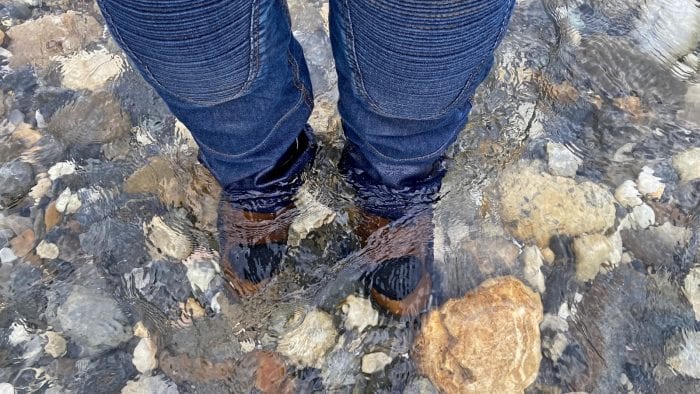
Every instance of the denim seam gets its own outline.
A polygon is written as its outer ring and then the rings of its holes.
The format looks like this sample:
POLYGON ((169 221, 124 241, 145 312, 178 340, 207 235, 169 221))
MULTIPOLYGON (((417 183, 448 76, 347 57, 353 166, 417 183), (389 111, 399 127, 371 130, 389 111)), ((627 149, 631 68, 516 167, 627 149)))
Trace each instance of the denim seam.
POLYGON ((439 118, 455 107, 464 97, 469 90, 468 89, 477 73, 484 65, 503 37, 510 18, 505 18, 501 25, 499 33, 489 52, 474 69, 470 74, 461 90, 454 100, 447 105, 444 109, 430 116, 413 118, 409 117, 399 117, 386 111, 370 96, 366 89, 363 76, 357 58, 357 53, 355 47, 355 37, 352 25, 352 19, 350 15, 350 9, 348 5, 348 0, 342 0, 342 4, 346 22, 345 35, 346 33, 346 54, 351 51, 353 56, 348 56, 350 66, 353 73, 353 80, 357 89, 362 97, 366 100, 368 106, 377 114, 391 118, 396 118, 412 120, 431 120, 439 118))
POLYGON ((235 94, 226 99, 213 101, 202 101, 186 98, 172 92, 167 88, 161 84, 159 80, 155 77, 149 68, 131 49, 121 35, 109 11, 106 3, 102 2, 97 2, 102 10, 103 17, 108 20, 111 27, 111 31, 124 51, 133 61, 139 65, 145 75, 158 87, 164 91, 182 101, 199 106, 216 105, 239 98, 248 93, 253 82, 259 70, 259 45, 257 41, 259 40, 259 23, 253 23, 254 20, 259 19, 259 0, 252 0, 251 21, 250 56, 251 62, 247 79, 235 94))
POLYGON ((288 48, 287 53, 287 59, 292 69, 293 78, 292 79, 295 86, 300 93, 303 97, 306 104, 311 106, 313 102, 313 98, 309 97, 311 96, 301 80, 300 73, 300 68, 298 64, 294 58, 290 50, 288 48))

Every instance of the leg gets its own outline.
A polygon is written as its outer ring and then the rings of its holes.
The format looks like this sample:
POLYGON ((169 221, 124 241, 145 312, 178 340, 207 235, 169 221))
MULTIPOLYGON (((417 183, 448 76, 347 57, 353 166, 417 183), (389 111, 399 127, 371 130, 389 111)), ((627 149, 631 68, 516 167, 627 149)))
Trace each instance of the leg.
POLYGON ((135 67, 163 98, 173 113, 189 128, 200 147, 200 158, 231 196, 234 203, 248 210, 272 212, 289 201, 295 190, 295 177, 312 156, 313 137, 305 127, 313 102, 307 68, 299 45, 292 36, 285 0, 97 0, 111 33, 130 58, 135 67))

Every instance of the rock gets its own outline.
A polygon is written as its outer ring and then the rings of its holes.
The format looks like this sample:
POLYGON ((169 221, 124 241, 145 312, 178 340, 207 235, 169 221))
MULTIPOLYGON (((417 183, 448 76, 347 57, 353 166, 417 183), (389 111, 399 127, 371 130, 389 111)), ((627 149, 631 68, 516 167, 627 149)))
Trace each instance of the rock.
POLYGON ((219 266, 217 263, 217 257, 209 251, 196 250, 186 258, 183 263, 187 268, 187 277, 189 280, 192 290, 204 293, 209 289, 209 284, 216 276, 219 271, 219 266))
POLYGON ((36 254, 40 257, 44 259, 56 259, 59 255, 59 248, 55 244, 47 242, 43 240, 36 246, 36 254))
POLYGON ((425 318, 414 348, 414 358, 420 371, 429 378, 442 393, 521 392, 537 378, 541 357, 539 324, 543 317, 542 305, 538 295, 513 277, 501 277, 488 280, 462 298, 449 300, 438 310, 431 311, 425 318))
POLYGON ((439 393, 430 380, 423 377, 416 377, 409 382, 403 392, 405 393, 426 394, 437 394, 439 393))
POLYGON ((56 210, 61 213, 68 214, 66 215, 72 214, 78 211, 82 205, 82 204, 77 193, 73 194, 70 189, 71 188, 66 188, 59 196, 56 201, 56 210))
POLYGON ((59 223, 60 223, 62 217, 61 213, 57 210, 56 205, 55 201, 49 204, 46 209, 44 216, 44 222, 47 233, 49 231, 59 223))
POLYGON ((608 263, 614 266, 618 264, 621 258, 621 245, 619 250, 610 238, 600 234, 595 234, 580 237, 574 240, 573 247, 576 258, 576 276, 578 280, 583 281, 593 280, 604 263, 608 263))
POLYGON ((157 368, 158 362, 156 358, 157 348, 156 344, 152 339, 147 337, 148 338, 141 338, 134 350, 133 355, 132 362, 138 371, 145 374, 157 368))
POLYGON ((641 204, 632 208, 632 212, 629 214, 630 223, 632 226, 632 228, 639 229, 645 229, 654 224, 656 220, 655 212, 649 205, 645 204, 641 204))
POLYGON ((693 331, 682 333, 671 339, 668 346, 667 354, 670 354, 666 361, 667 365, 675 372, 694 379, 700 379, 700 331, 693 331))
POLYGON ((16 392, 13 385, 9 383, 3 382, 4 383, 0 383, 0 394, 15 394, 16 392))
POLYGON ((4 46, 6 42, 6 33, 5 35, 4 31, 0 30, 0 46, 4 46))
POLYGON ((181 206, 185 198, 184 192, 182 189, 182 181, 175 172, 175 165, 168 157, 157 156, 149 160, 148 164, 135 171, 125 182, 125 192, 134 194, 139 193, 155 194, 165 205, 181 206))
POLYGON ((685 152, 675 155, 672 161, 674 167, 678 173, 682 182, 689 182, 700 178, 700 148, 694 148, 685 152))
POLYGON ((43 335, 47 342, 44 347, 45 352, 50 355, 54 358, 58 358, 63 356, 66 352, 67 348, 66 344, 66 340, 59 334, 52 331, 48 331, 43 335))
POLYGON ((44 16, 38 19, 28 21, 10 28, 6 33, 10 40, 8 49, 13 55, 10 59, 10 67, 17 68, 23 65, 30 64, 44 69, 49 64, 51 57, 70 54, 75 52, 92 42, 99 40, 102 36, 102 27, 92 16, 79 14, 70 11, 65 14, 44 16))
POLYGON ((27 194, 31 189, 34 184, 34 174, 31 165, 18 160, 14 160, 0 166, 0 183, 2 186, 0 193, 0 209, 7 208, 27 194))
POLYGON ((69 104, 58 109, 53 115, 47 126, 48 130, 58 138, 67 143, 78 144, 107 143, 114 140, 129 132, 131 128, 131 121, 127 112, 122 109, 119 100, 112 93, 101 91, 92 94, 80 96, 69 104))
POLYGON ((165 377, 161 375, 156 375, 154 376, 140 376, 138 380, 129 381, 121 390, 121 394, 179 394, 176 384, 170 381, 165 377))
POLYGON ((382 352, 376 352, 367 354, 362 357, 362 361, 361 368, 363 373, 368 374, 372 374, 383 370, 393 359, 388 355, 382 352))
POLYGON ((147 226, 144 222, 144 232, 148 239, 149 243, 149 252, 155 260, 162 255, 178 260, 182 260, 188 257, 192 252, 192 243, 188 235, 185 231, 169 226, 160 216, 155 216, 147 226))
POLYGON ((12 250, 17 257, 23 257, 27 255, 34 247, 35 237, 33 229, 27 229, 18 235, 10 241, 10 246, 12 250))
POLYGON ((190 318, 194 319, 198 319, 206 316, 206 311, 199 303, 195 298, 189 297, 184 305, 184 310, 190 318))
POLYGON ((53 165, 48 171, 49 179, 53 181, 67 175, 71 175, 75 173, 77 169, 76 163, 68 161, 69 162, 59 162, 53 165))
POLYGON ((543 259, 538 247, 534 246, 528 246, 523 249, 522 257, 524 264, 524 277, 529 284, 541 294, 545 292, 545 279, 543 273, 540 271, 543 264, 543 259))
POLYGON ((297 327, 284 335, 279 342, 277 348, 278 352, 292 361, 302 366, 315 367, 317 368, 321 366, 323 357, 328 350, 334 346, 337 334, 334 327, 332 317, 328 314, 319 310, 315 310, 308 313, 301 324, 297 327))
POLYGON ((35 186, 34 185, 28 194, 34 199, 35 203, 48 194, 51 189, 52 183, 47 174, 43 173, 37 176, 37 182, 35 186))
POLYGON ((142 321, 140 321, 135 324, 133 330, 134 332, 134 336, 141 338, 145 338, 150 336, 150 334, 148 330, 145 326, 142 321))
POLYGON ((548 245, 551 237, 555 235, 566 235, 574 237, 582 234, 604 232, 615 223, 615 211, 613 196, 605 189, 591 182, 576 183, 573 179, 542 174, 530 167, 521 168, 516 166, 503 174, 498 185, 501 197, 501 209, 502 219, 514 236, 524 241, 535 241, 542 249, 548 245))
POLYGON ((636 258, 656 267, 665 266, 671 270, 678 269, 678 264, 672 257, 680 247, 685 246, 691 234, 690 230, 684 227, 673 226, 670 222, 666 222, 660 226, 653 226, 643 230, 622 230, 621 233, 625 248, 636 258))
POLYGON ((684 280, 684 284, 683 291, 690 304, 692 305, 695 316, 695 321, 700 321, 700 267, 695 267, 689 271, 684 280))
POLYGON ((348 330, 356 329, 358 332, 362 332, 366 327, 376 326, 378 323, 378 312, 374 309, 370 300, 365 298, 358 297, 354 295, 349 295, 344 301, 341 308, 345 316, 344 326, 348 330))
POLYGON ((639 191, 637 190, 635 182, 631 180, 626 180, 616 189, 614 195, 616 200, 624 207, 629 208, 640 205, 644 202, 641 200, 639 191))
POLYGON ((323 226, 332 222, 335 218, 335 212, 328 207, 319 202, 310 192, 303 189, 297 193, 295 200, 295 204, 298 209, 299 215, 294 219, 289 228, 288 243, 291 246, 299 246, 301 241, 307 237, 311 232, 323 226))
POLYGON ((549 170, 553 175, 569 177, 574 177, 582 161, 581 159, 572 152, 563 144, 549 142, 547 145, 548 163, 549 170))
POLYGON ((64 87, 75 90, 85 89, 90 90, 98 90, 104 87, 107 83, 120 75, 124 70, 126 64, 120 56, 110 53, 105 47, 95 51, 81 51, 73 55, 65 57, 60 57, 55 59, 60 63, 63 78, 62 83, 64 87))
POLYGON ((101 291, 81 286, 74 286, 64 303, 58 307, 54 324, 62 329, 64 333, 80 346, 82 355, 91 356, 116 347, 132 337, 131 330, 123 313, 116 301, 111 297, 101 291))
POLYGON ((665 184, 661 180, 661 179, 653 175, 654 173, 653 169, 647 166, 644 166, 638 177, 637 182, 637 189, 645 196, 652 199, 658 199, 662 196, 665 189, 665 184))
POLYGON ((18 258, 15 254, 10 248, 5 247, 0 249, 0 263, 10 263, 14 261, 18 258))

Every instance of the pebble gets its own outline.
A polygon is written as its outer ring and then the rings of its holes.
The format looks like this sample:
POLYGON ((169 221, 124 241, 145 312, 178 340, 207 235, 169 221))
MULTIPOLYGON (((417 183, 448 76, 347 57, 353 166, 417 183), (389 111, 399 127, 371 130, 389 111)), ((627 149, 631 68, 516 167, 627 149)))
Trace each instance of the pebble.
POLYGON ((636 183, 631 180, 626 180, 616 189, 614 195, 616 199, 623 207, 630 208, 637 206, 642 204, 643 202, 640 197, 640 194, 636 187, 636 183))
POLYGON ((629 214, 630 222, 633 228, 638 229, 645 229, 654 224, 656 220, 655 213, 653 209, 649 205, 645 204, 641 204, 632 208, 632 212, 629 214))
POLYGON ((420 371, 443 393, 511 393, 522 392, 536 379, 541 359, 541 349, 539 325, 543 318, 543 309, 539 295, 513 277, 501 277, 488 280, 462 298, 449 300, 440 309, 431 311, 424 319, 420 332, 415 342, 413 356, 420 371))
POLYGON ((94 51, 81 51, 73 55, 60 57, 53 59, 60 63, 62 75, 62 85, 67 88, 76 90, 85 89, 94 91, 103 88, 109 81, 113 80, 123 72, 125 67, 125 63, 121 56, 110 53, 105 47, 94 51))
POLYGON ((638 177, 637 182, 637 188, 641 194, 649 198, 654 199, 658 199, 662 196, 665 189, 665 184, 661 180, 661 179, 655 176, 653 169, 647 166, 644 166, 638 177))
POLYGON ((138 380, 128 381, 126 385, 121 390, 121 394, 179 394, 179 392, 176 384, 168 380, 164 375, 157 375, 153 376, 140 376, 138 380))
POLYGON ((679 175, 682 182, 689 182, 700 178, 700 148, 694 148, 685 152, 675 155, 672 160, 673 165, 679 175))
POLYGON ((50 355, 54 358, 59 358, 66 354, 67 348, 67 343, 65 339, 59 334, 55 332, 51 331, 46 331, 43 336, 47 341, 44 347, 45 352, 50 355))
POLYGON ((693 309, 696 321, 700 321, 700 267, 696 267, 691 269, 684 279, 684 284, 683 291, 690 304, 691 304, 693 309))
POLYGON ((607 262, 614 266, 619 263, 621 256, 621 250, 618 251, 614 246, 610 238, 600 234, 594 234, 580 237, 574 240, 573 245, 574 252, 576 256, 576 276, 578 280, 583 281, 592 280, 598 273, 602 265, 607 262))
POLYGON ((52 183, 47 174, 43 173, 37 176, 37 183, 32 188, 28 194, 34 199, 35 203, 48 194, 51 189, 52 183))
POLYGON ((582 161, 581 159, 568 149, 565 145, 557 143, 550 142, 547 145, 548 165, 550 172, 554 175, 568 177, 574 177, 582 161))
POLYGON ((15 254, 10 248, 5 247, 1 249, 0 250, 0 262, 3 263, 10 263, 14 261, 18 258, 15 254))
POLYGON ((216 276, 219 271, 219 268, 216 257, 209 251, 204 251, 196 250, 186 258, 183 263, 187 268, 187 276, 193 291, 198 291, 204 293, 208 290, 211 282, 216 276))
POLYGON ((52 182, 64 176, 69 175, 76 173, 77 167, 75 163, 70 161, 68 162, 59 162, 55 164, 48 170, 49 178, 52 182))
POLYGON ((66 215, 75 213, 79 210, 82 205, 77 193, 73 194, 70 189, 71 188, 66 188, 59 196, 56 201, 56 210, 61 213, 68 214, 66 215))
POLYGON ((18 160, 14 160, 0 166, 0 185, 2 185, 2 189, 0 189, 0 209, 6 208, 27 194, 31 189, 34 184, 34 173, 31 165, 18 160))
POLYGON ((147 373, 157 368, 158 362, 156 358, 157 347, 155 343, 151 338, 147 337, 148 338, 141 338, 134 350, 133 354, 132 363, 139 372, 143 373, 147 373))
POLYGON ((149 252, 155 260, 160 256, 166 256, 178 260, 182 260, 188 257, 192 252, 192 242, 186 233, 170 226, 159 216, 154 216, 148 225, 144 223, 144 232, 148 239, 149 252))
POLYGON ((44 222, 47 233, 49 231, 59 223, 62 217, 61 213, 57 210, 55 201, 49 204, 46 209, 44 216, 44 222))
POLYGON ((17 257, 24 257, 34 248, 35 237, 33 229, 27 229, 18 235, 10 241, 10 246, 17 257))
POLYGON ((52 243, 47 242, 43 240, 36 246, 36 252, 38 256, 44 259, 56 259, 59 255, 59 249, 57 245, 52 243))
POLYGON ((150 336, 148 329, 145 326, 141 320, 134 325, 133 332, 134 330, 134 336, 141 338, 145 338, 150 336))
POLYGON ((13 385, 9 383, 3 382, 4 383, 0 383, 0 394, 15 394, 16 391, 15 390, 13 385))
POLYGON ((332 222, 335 218, 335 212, 325 205, 321 203, 307 190, 301 189, 297 194, 295 198, 295 204, 298 209, 299 214, 295 218, 291 224, 289 229, 288 242, 289 246, 299 246, 301 241, 307 237, 311 232, 323 226, 332 222))
POLYGON ((328 314, 319 310, 315 310, 308 313, 305 317, 303 321, 299 326, 285 334, 278 343, 277 351, 295 363, 304 366, 319 368, 322 363, 324 355, 334 346, 337 334, 334 327, 332 317, 328 314))
POLYGON ((677 373, 695 379, 700 379, 700 331, 692 331, 690 332, 680 333, 670 339, 666 347, 672 349, 667 353, 671 353, 666 360, 667 365, 677 373))
POLYGON ((526 246, 522 252, 522 257, 524 264, 524 272, 523 272, 525 280, 535 289, 540 293, 543 294, 545 290, 545 279, 541 269, 543 263, 543 259, 538 247, 536 246, 526 246))
POLYGON ((372 374, 383 370, 387 365, 391 363, 393 359, 388 355, 382 352, 376 352, 374 353, 365 354, 362 358, 361 368, 363 373, 368 374, 372 374))
POLYGON ((361 332, 367 327, 376 326, 378 323, 379 312, 374 309, 370 300, 365 298, 349 295, 344 301, 341 307, 342 310, 345 315, 344 325, 346 329, 351 330, 355 329, 359 332, 361 332))
POLYGON ((603 232, 612 227, 615 222, 615 213, 614 198, 607 189, 589 181, 578 183, 569 178, 540 174, 536 169, 526 165, 517 165, 502 174, 498 185, 501 197, 501 214, 504 222, 515 237, 525 242, 533 241, 542 248, 547 247, 553 235, 565 235, 573 237, 580 235, 603 232))

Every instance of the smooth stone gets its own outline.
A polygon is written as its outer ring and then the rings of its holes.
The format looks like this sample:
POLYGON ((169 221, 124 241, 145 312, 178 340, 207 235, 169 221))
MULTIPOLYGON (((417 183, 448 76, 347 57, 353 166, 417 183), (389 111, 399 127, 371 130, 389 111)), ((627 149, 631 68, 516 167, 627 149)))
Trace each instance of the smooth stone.
POLYGON ((14 261, 18 258, 15 254, 10 248, 5 247, 1 249, 0 250, 0 262, 3 263, 10 263, 14 261))
POLYGON ((378 311, 374 309, 370 300, 365 298, 349 295, 344 301, 341 307, 342 310, 345 315, 344 325, 346 329, 351 330, 355 329, 359 332, 361 332, 367 327, 377 326, 379 316, 378 311))
POLYGON ((17 257, 23 257, 27 255, 34 247, 35 237, 34 231, 31 229, 27 229, 17 236, 10 241, 10 246, 17 257))
POLYGON ((303 321, 299 326, 285 334, 278 343, 277 351, 298 365, 303 366, 319 368, 322 363, 324 355, 334 346, 336 339, 337 333, 334 326, 332 317, 328 314, 319 310, 313 310, 306 315, 303 321))
POLYGON ((638 229, 645 229, 656 223, 656 218, 654 210, 650 206, 646 204, 642 204, 632 208, 632 211, 629 215, 631 224, 633 228, 638 229))
POLYGON ((662 196, 665 189, 665 184, 661 180, 661 179, 655 176, 653 169, 647 166, 644 166, 638 177, 637 182, 637 188, 641 194, 650 198, 654 199, 658 199, 662 196))
POLYGON ((181 206, 186 197, 181 187, 182 180, 176 175, 174 164, 167 157, 159 156, 150 159, 149 163, 135 171, 125 182, 125 191, 128 193, 139 194, 137 193, 152 194, 158 196, 161 201, 167 205, 181 206))
POLYGON ((94 93, 80 96, 69 104, 58 109, 53 115, 47 126, 48 130, 58 138, 67 143, 80 144, 105 143, 110 142, 128 133, 131 128, 131 120, 128 112, 122 109, 119 99, 111 93, 104 91, 99 91, 94 93))
POLYGON ((696 321, 700 321, 700 267, 695 267, 689 271, 684 280, 684 284, 683 291, 685 295, 692 307, 694 312, 696 321))
POLYGON ((55 201, 49 204, 46 209, 44 216, 44 222, 47 233, 49 231, 59 223, 60 223, 62 217, 61 213, 57 210, 56 205, 55 201))
POLYGON ((43 336, 47 341, 44 347, 45 352, 50 355, 54 358, 58 358, 66 354, 67 348, 67 341, 58 333, 51 331, 46 331, 43 336))
POLYGON ((77 167, 75 163, 69 161, 67 162, 59 162, 53 165, 48 171, 49 179, 53 181, 67 175, 71 175, 76 173, 77 167))
POLYGON ((673 165, 679 175, 682 182, 689 182, 700 178, 700 148, 693 148, 682 153, 675 155, 672 160, 673 165))
POLYGON ((82 204, 77 193, 73 194, 70 189, 71 188, 66 188, 59 196, 56 201, 56 209, 59 213, 70 214, 76 213, 80 208, 82 204))
POLYGON ((34 172, 31 165, 18 160, 14 160, 0 166, 0 183, 3 187, 0 190, 0 210, 9 206, 9 205, 25 196, 31 189, 34 184, 34 172))
POLYGON ((387 365, 391 363, 393 359, 388 355, 382 352, 376 352, 374 353, 365 354, 362 358, 361 369, 363 373, 368 374, 372 374, 383 370, 387 365))
POLYGON ((524 268, 523 272, 525 280, 535 289, 541 294, 545 292, 545 279, 541 269, 543 263, 543 259, 538 247, 533 245, 534 246, 526 246, 522 252, 522 257, 524 264, 524 268))
POLYGON ((153 258, 157 258, 162 255, 178 260, 182 260, 186 258, 191 254, 193 249, 192 242, 186 232, 181 230, 176 229, 170 226, 159 216, 154 216, 149 224, 144 224, 144 231, 149 241, 149 252, 153 258))
POLYGON ((488 280, 462 298, 449 300, 437 310, 433 310, 424 318, 421 330, 416 340, 413 354, 417 367, 442 393, 511 393, 522 392, 536 379, 541 359, 541 349, 539 325, 543 318, 543 309, 539 295, 513 277, 501 277, 488 280))
POLYGON ((578 280, 583 281, 592 280, 598 273, 601 267, 604 263, 608 263, 614 266, 618 264, 621 258, 621 250, 617 250, 616 246, 610 238, 600 234, 594 234, 576 238, 573 243, 573 247, 576 258, 576 276, 578 280))
POLYGON ((102 48, 94 51, 81 51, 73 55, 65 57, 61 57, 54 59, 60 63, 62 75, 62 84, 65 88, 76 90, 85 89, 94 91, 103 88, 108 82, 113 80, 119 76, 124 70, 126 65, 121 56, 111 53, 106 48, 102 48))
POLYGON ((126 385, 121 390, 121 394, 179 394, 177 386, 174 382, 168 380, 165 376, 159 375, 153 376, 140 376, 138 380, 128 381, 126 385))
POLYGON ((59 255, 59 250, 58 246, 52 243, 47 242, 43 240, 36 246, 36 254, 40 257, 44 259, 56 259, 59 255))
POLYGON ((691 331, 678 334, 669 341, 670 343, 666 345, 669 356, 666 360, 667 365, 675 372, 694 379, 700 379, 700 331, 691 331))
POLYGON ((623 206, 627 208, 631 208, 642 204, 643 202, 641 198, 640 199, 640 194, 636 187, 636 183, 631 180, 626 180, 616 189, 614 195, 616 200, 623 206))
POLYGON ((503 221, 514 236, 525 242, 533 241, 542 248, 547 247, 553 235, 564 235, 574 237, 584 234, 604 232, 613 226, 615 219, 614 199, 609 191, 592 182, 576 183, 573 179, 542 174, 531 166, 515 165, 500 177, 498 188, 501 196, 501 213, 503 221))
POLYGON ((141 338, 134 350, 133 354, 132 363, 139 372, 143 373, 147 373, 157 368, 158 362, 156 358, 157 348, 156 344, 151 338, 147 337, 148 338, 141 338))
POLYGON ((568 177, 574 177, 582 161, 582 160, 573 153, 563 144, 549 142, 547 145, 548 165, 550 172, 554 175, 568 177))

